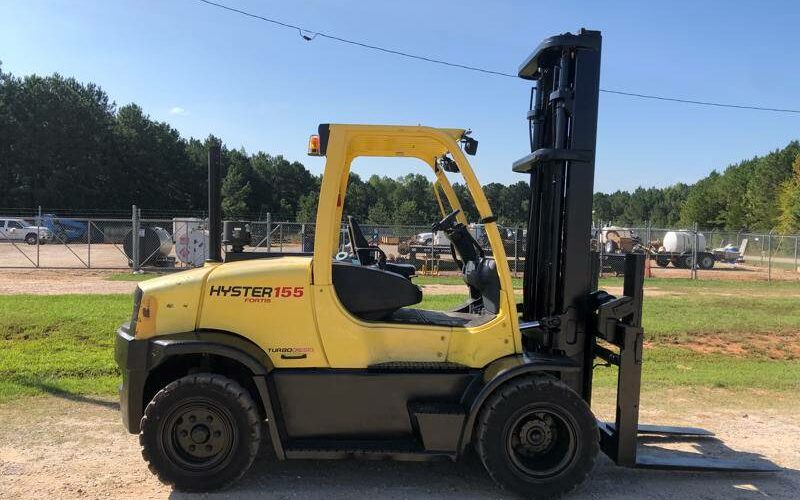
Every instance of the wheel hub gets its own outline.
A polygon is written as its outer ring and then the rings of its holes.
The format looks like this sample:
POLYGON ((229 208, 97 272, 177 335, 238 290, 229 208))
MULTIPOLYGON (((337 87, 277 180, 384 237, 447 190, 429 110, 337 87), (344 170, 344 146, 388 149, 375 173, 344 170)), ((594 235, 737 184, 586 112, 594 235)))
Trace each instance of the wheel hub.
POLYGON ((520 427, 519 438, 520 444, 519 451, 526 455, 534 455, 543 453, 550 449, 555 441, 557 433, 553 425, 552 418, 548 416, 538 414, 533 418, 520 427))
POLYGON ((205 461, 213 458, 230 448, 231 441, 230 429, 222 415, 216 409, 209 407, 193 406, 186 408, 177 415, 172 426, 172 432, 177 451, 190 461, 205 461))
POLYGON ((192 430, 190 435, 193 442, 198 444, 202 444, 208 441, 210 434, 209 429, 204 425, 196 425, 192 430))
MULTIPOLYGON (((551 477, 558 474, 573 460, 576 448, 576 434, 573 420, 555 407, 533 409, 521 412, 507 427, 506 450, 513 465, 520 473, 529 478, 542 478, 551 477)), ((545 404, 541 404, 537 406, 552 406, 545 404)))

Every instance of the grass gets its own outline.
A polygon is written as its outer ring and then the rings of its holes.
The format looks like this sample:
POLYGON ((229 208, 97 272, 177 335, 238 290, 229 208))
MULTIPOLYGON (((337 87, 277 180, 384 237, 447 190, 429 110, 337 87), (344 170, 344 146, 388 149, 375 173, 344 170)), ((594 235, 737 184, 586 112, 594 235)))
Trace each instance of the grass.
MULTIPOLYGON (((646 348, 643 365, 643 385, 645 389, 668 387, 709 387, 739 390, 748 389, 766 389, 774 391, 797 391, 800 387, 800 361, 778 361, 761 358, 756 359, 726 356, 718 354, 701 354, 683 348, 657 345, 646 348)), ((617 368, 595 368, 595 384, 599 387, 616 387, 617 368)))
POLYGON ((131 312, 131 299, 129 295, 71 295, 49 296, 18 295, 14 296, 0 296, 0 401, 18 395, 64 391, 82 394, 111 394, 118 383, 118 372, 113 357, 113 335, 119 324, 129 319, 131 312))
MULTIPOLYGON (((800 360, 772 360, 756 349, 746 350, 743 356, 699 353, 685 348, 687 342, 706 336, 716 336, 727 342, 738 342, 744 337, 761 333, 763 337, 778 338, 782 335, 797 335, 800 330, 800 286, 793 283, 749 283, 668 279, 647 281, 647 288, 669 293, 649 295, 645 300, 644 325, 648 342, 645 358, 645 386, 685 386, 770 389, 790 391, 800 389, 800 360)), ((47 393, 90 394, 113 394, 119 381, 113 356, 113 339, 115 328, 130 317, 131 301, 129 294, 120 295, 0 296, 0 402, 19 396, 47 393)), ((426 295, 420 307, 441 310, 452 308, 465 300, 465 294, 426 295)), ((597 369, 598 387, 611 386, 616 382, 613 369, 597 369)), ((419 277, 419 284, 461 284, 460 278, 439 278, 419 277)), ((620 287, 622 279, 608 278, 600 284, 605 287, 620 287)), ((145 279, 155 275, 144 274, 135 277, 145 279)))

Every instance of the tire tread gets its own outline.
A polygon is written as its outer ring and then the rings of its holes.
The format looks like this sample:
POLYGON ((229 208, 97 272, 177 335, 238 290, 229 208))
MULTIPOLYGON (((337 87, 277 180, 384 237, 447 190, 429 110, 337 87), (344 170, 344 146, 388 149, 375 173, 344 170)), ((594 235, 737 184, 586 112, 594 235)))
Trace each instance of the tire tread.
POLYGON ((151 428, 150 420, 161 404, 168 400, 174 391, 183 386, 190 385, 211 385, 219 387, 235 399, 241 408, 246 414, 249 428, 248 453, 246 464, 238 473, 222 483, 215 485, 210 489, 225 489, 240 479, 247 471, 257 455, 261 439, 261 422, 253 400, 248 391, 235 381, 222 375, 207 373, 199 373, 185 376, 172 382, 158 392, 148 404, 145 409, 140 425, 139 442, 143 459, 147 464, 149 469, 163 484, 186 491, 197 491, 205 488, 195 488, 190 485, 181 485, 167 478, 153 463, 152 450, 147 449, 145 433, 157 430, 151 428))
MULTIPOLYGON (((553 377, 542 375, 525 376, 509 381, 499 388, 484 405, 480 412, 476 429, 477 434, 476 449, 480 459, 492 479, 504 489, 508 487, 498 475, 498 471, 489 465, 491 461, 487 440, 489 436, 487 430, 491 416, 497 413, 502 406, 512 400, 520 393, 530 393, 534 392, 564 390, 572 392, 566 385, 553 377)), ((557 498, 572 492, 585 482, 595 467, 600 450, 599 443, 599 431, 595 421, 593 431, 597 439, 589 440, 588 447, 589 465, 578 471, 578 475, 572 478, 571 485, 559 491, 555 496, 549 492, 544 492, 543 496, 538 496, 538 492, 516 492, 526 495, 530 498, 557 498)), ((577 401, 586 404, 575 394, 577 401)), ((587 406, 586 410, 591 413, 587 406)))

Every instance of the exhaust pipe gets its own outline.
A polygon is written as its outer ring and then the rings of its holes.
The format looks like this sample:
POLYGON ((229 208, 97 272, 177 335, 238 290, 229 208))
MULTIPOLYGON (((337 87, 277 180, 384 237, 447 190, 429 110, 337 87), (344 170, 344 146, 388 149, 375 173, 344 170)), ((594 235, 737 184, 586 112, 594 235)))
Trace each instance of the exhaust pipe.
POLYGON ((208 210, 209 252, 208 261, 215 262, 222 262, 221 251, 221 181, 220 177, 221 161, 221 149, 219 145, 214 144, 209 147, 208 158, 208 210))

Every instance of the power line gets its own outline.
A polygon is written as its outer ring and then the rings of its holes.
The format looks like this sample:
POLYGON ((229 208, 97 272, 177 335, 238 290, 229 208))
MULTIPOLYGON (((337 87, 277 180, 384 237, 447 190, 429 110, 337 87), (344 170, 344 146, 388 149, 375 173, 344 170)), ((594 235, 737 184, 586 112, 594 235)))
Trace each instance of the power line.
POLYGON ((787 113, 793 113, 800 114, 800 110, 780 108, 774 108, 749 105, 742 105, 685 99, 659 96, 629 92, 614 90, 600 89, 601 92, 626 96, 657 100, 683 103, 717 107, 741 109, 764 111, 787 113))
POLYGON ((295 25, 272 19, 221 4, 208 0, 199 0, 200 2, 229 11, 284 27, 297 30, 306 41, 310 41, 318 36, 343 43, 404 57, 457 68, 500 76, 516 78, 516 75, 446 61, 413 54, 386 48, 352 40, 343 38, 322 32, 315 31, 295 25))
MULTIPOLYGON (((304 40, 310 41, 318 37, 326 38, 335 41, 385 53, 436 64, 502 77, 517 78, 517 75, 509 73, 461 64, 405 52, 340 37, 326 33, 312 30, 296 25, 273 19, 208 0, 197 0, 200 2, 218 8, 283 27, 296 30, 304 40)), ((800 114, 800 109, 776 108, 752 105, 741 105, 726 103, 676 98, 601 88, 599 92, 638 98, 698 105, 725 108, 752 110, 771 112, 800 114)))

